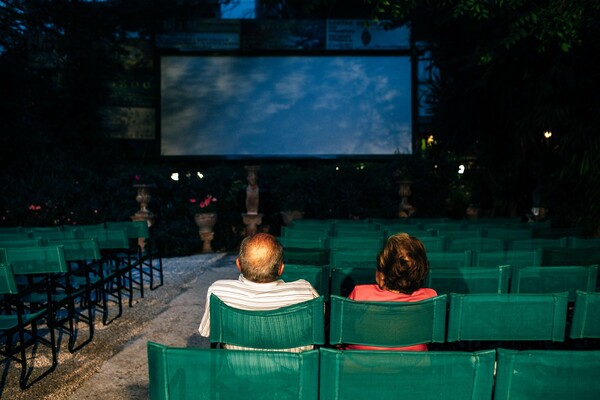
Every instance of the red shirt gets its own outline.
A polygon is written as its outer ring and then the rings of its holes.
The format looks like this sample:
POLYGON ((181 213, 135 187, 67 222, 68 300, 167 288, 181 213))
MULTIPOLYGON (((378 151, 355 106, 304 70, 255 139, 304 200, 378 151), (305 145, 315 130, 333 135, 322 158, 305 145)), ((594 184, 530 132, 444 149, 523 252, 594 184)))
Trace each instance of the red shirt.
MULTIPOLYGON (((421 288, 411 294, 396 293, 382 289, 376 284, 370 284, 366 285, 357 285, 348 297, 349 299, 363 301, 408 302, 415 302, 420 301, 437 296, 437 292, 429 288, 421 288)), ((357 345, 347 345, 345 349, 360 350, 390 350, 413 351, 427 351, 427 344, 419 344, 417 345, 402 347, 380 347, 357 345)))

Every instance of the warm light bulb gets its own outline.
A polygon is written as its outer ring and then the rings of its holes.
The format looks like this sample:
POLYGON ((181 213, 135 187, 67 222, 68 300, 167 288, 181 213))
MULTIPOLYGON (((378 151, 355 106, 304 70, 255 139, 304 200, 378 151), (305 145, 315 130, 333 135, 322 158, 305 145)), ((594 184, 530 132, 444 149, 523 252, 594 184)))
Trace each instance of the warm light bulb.
POLYGON ((465 171, 465 166, 461 164, 460 166, 459 164, 458 172, 459 174, 463 174, 465 171))
POLYGON ((429 135, 427 138, 427 145, 430 146, 435 143, 435 140, 433 135, 429 135))
POLYGON ((548 139, 552 136, 552 132, 550 131, 546 131, 544 132, 544 136, 547 140, 548 139))
POLYGON ((179 173, 176 172, 171 174, 171 179, 174 181, 179 181, 179 173))
POLYGON ((200 172, 198 170, 197 175, 199 179, 203 179, 204 177, 204 175, 200 172))

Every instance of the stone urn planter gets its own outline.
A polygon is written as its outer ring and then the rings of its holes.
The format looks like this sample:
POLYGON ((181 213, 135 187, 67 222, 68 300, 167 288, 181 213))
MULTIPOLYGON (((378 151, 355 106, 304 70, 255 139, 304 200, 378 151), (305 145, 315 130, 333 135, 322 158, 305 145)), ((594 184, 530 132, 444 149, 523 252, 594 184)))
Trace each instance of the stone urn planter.
POLYGON ((208 212, 204 213, 195 213, 194 218, 195 222, 199 228, 199 235, 202 242, 202 253, 208 253, 213 252, 213 249, 211 243, 214 238, 214 232, 213 230, 218 218, 217 213, 213 212, 208 212))

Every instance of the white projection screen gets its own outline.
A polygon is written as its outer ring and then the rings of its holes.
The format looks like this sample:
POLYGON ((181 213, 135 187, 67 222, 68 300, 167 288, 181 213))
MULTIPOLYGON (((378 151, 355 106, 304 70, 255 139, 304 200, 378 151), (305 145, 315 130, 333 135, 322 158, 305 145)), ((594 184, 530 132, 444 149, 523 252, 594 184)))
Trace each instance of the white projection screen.
POLYGON ((214 156, 236 158, 270 157, 279 158, 320 158, 347 156, 381 156, 412 153, 411 108, 411 66, 409 55, 298 55, 264 56, 216 55, 175 55, 161 57, 160 114, 161 156, 214 156))

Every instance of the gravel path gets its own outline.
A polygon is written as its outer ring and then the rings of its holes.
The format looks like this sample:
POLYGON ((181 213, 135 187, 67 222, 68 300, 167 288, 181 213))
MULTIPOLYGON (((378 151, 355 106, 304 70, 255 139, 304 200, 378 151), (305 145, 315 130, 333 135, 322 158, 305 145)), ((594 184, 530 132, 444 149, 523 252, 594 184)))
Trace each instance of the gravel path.
MULTIPOLYGON (((97 322, 93 341, 72 355, 66 348, 67 335, 58 335, 62 345, 59 354, 59 364, 55 371, 25 391, 21 391, 18 385, 19 366, 15 363, 1 362, 0 367, 0 398, 13 400, 28 399, 91 399, 132 400, 149 398, 146 343, 150 341, 172 346, 209 347, 208 340, 199 336, 197 329, 204 309, 206 290, 214 280, 236 278, 239 273, 235 266, 235 256, 222 253, 212 253, 187 257, 163 259, 164 285, 151 292, 146 284, 144 299, 137 298, 132 308, 124 307, 124 314, 106 327, 97 322)), ((43 353, 36 357, 36 364, 49 360, 43 353)), ((38 347, 38 353, 44 352, 43 347, 38 347)))

